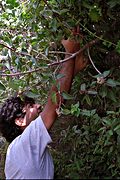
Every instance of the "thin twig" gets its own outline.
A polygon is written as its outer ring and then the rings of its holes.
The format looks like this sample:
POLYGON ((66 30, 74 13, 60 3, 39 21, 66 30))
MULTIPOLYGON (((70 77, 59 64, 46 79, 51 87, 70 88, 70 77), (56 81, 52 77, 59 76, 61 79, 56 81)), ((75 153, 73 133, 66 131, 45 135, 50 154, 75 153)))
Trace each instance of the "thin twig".
POLYGON ((82 24, 79 22, 82 27, 90 34, 91 34, 98 39, 109 44, 111 44, 115 46, 116 46, 116 44, 110 41, 103 39, 102 36, 98 36, 94 33, 92 32, 88 29, 82 24))
POLYGON ((90 55, 89 48, 87 50, 89 59, 91 62, 91 63, 96 71, 100 74, 102 74, 96 67, 90 55))
POLYGON ((5 11, 5 9, 2 4, 1 2, 0 5, 2 9, 2 11, 6 12, 5 11))
POLYGON ((36 72, 44 68, 41 67, 33 70, 31 70, 24 72, 19 72, 21 73, 17 72, 19 73, 7 74, 2 74, 4 73, 0 74, 0 76, 16 76, 23 75, 31 73, 36 72))
POLYGON ((8 49, 12 50, 10 51, 14 51, 16 50, 8 46, 1 42, 0 41, 0 45, 1 45, 7 48, 8 49))

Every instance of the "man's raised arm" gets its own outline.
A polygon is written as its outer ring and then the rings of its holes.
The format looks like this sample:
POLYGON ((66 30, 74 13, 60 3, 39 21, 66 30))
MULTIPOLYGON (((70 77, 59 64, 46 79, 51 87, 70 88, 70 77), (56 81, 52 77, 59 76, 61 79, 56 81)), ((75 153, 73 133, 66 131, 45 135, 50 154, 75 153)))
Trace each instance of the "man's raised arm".
MULTIPOLYGON (((50 129, 55 120, 57 116, 56 109, 58 108, 60 101, 61 98, 59 94, 56 86, 54 85, 53 85, 50 91, 49 95, 48 100, 42 112, 41 111, 41 116, 45 125, 47 129, 50 129), (57 103, 52 102, 52 101, 51 97, 54 92, 56 93, 57 101, 57 103)), ((69 92, 69 91, 71 87, 72 82, 74 73, 74 65, 75 61, 72 59, 70 59, 62 64, 62 67, 60 71, 58 73, 63 75, 63 77, 57 80, 56 83, 57 85, 59 82, 60 88, 60 92, 62 93, 64 91, 69 92)), ((66 52, 73 53, 77 51, 78 49, 79 44, 77 42, 68 40, 63 40, 62 43, 66 51, 66 52)), ((64 99, 62 99, 62 104, 64 101, 64 99)))

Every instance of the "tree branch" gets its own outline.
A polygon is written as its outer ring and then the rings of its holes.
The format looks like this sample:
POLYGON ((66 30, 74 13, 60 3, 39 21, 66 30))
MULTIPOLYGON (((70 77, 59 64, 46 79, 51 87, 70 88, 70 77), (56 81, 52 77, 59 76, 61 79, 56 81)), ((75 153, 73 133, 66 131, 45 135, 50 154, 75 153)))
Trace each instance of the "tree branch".
POLYGON ((73 53, 70 57, 63 59, 65 60, 60 60, 59 62, 55 62, 50 64, 48 64, 48 66, 52 66, 60 64, 65 62, 71 59, 72 58, 73 58, 77 55, 84 51, 84 50, 89 48, 91 46, 99 41, 100 40, 96 39, 92 41, 83 46, 80 50, 75 53, 73 53))
POLYGON ((9 74, 5 74, 1 73, 0 75, 3 76, 14 76, 25 75, 31 73, 36 72, 44 68, 41 67, 33 70, 30 70, 25 72, 21 72, 9 74))
POLYGON ((16 49, 13 48, 8 46, 2 42, 0 42, 0 46, 1 45, 14 52, 19 55, 30 56, 32 55, 26 54, 28 53, 16 52, 16 49))
MULTIPOLYGON (((96 39, 92 41, 83 46, 80 50, 75 53, 71 54, 71 56, 67 58, 63 59, 65 60, 61 60, 58 62, 54 62, 46 65, 49 67, 56 65, 62 64, 63 63, 71 59, 72 58, 73 58, 77 55, 82 52, 86 49, 87 49, 94 44, 98 42, 98 39, 96 39)), ((31 73, 36 72, 44 68, 42 67, 38 68, 33 70, 31 70, 24 72, 22 72, 18 73, 20 72, 16 73, 10 74, 1 73, 0 75, 3 76, 14 76, 23 75, 31 73)))
MULTIPOLYGON (((30 56, 32 55, 29 54, 20 52, 16 52, 16 49, 13 48, 8 46, 5 44, 1 42, 0 41, 0 45, 1 45, 14 52, 19 55, 30 56)), ((51 51, 48 53, 53 54, 53 53, 56 54, 64 54, 71 55, 71 53, 62 52, 58 51, 51 51)), ((40 53, 36 56, 42 55, 40 56, 42 56, 46 59, 48 60, 48 59, 44 54, 40 53)), ((37 53, 39 53, 35 50, 31 50, 33 51, 37 53)))

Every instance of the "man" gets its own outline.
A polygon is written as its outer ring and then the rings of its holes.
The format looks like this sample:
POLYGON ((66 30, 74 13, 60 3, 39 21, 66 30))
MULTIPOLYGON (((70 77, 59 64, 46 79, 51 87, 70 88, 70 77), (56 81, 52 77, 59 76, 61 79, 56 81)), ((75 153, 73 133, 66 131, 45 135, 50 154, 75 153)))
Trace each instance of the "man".
MULTIPOLYGON (((42 112, 41 113, 40 105, 34 103, 36 102, 32 99, 25 96, 21 101, 21 97, 13 97, 8 99, 3 105, 0 111, 0 130, 7 141, 11 142, 8 148, 6 157, 5 168, 5 173, 6 179, 54 179, 54 170, 53 161, 51 156, 46 146, 51 142, 51 138, 48 131, 52 126, 54 122, 57 117, 57 113, 56 111, 60 104, 62 99, 62 103, 64 102, 64 98, 61 98, 59 93, 55 85, 53 85, 50 91, 47 102, 42 112), (53 103, 51 99, 51 94, 55 91, 57 98, 57 102, 53 103)), ((60 92, 64 91, 69 92, 72 84, 73 77, 79 70, 83 69, 86 65, 86 61, 84 61, 84 57, 82 53, 77 56, 75 60, 71 59, 63 63, 62 67, 59 73, 65 75, 56 82, 60 84, 60 92)), ((69 40, 63 40, 62 43, 67 53, 72 53, 78 51, 79 47, 79 43, 69 40)))

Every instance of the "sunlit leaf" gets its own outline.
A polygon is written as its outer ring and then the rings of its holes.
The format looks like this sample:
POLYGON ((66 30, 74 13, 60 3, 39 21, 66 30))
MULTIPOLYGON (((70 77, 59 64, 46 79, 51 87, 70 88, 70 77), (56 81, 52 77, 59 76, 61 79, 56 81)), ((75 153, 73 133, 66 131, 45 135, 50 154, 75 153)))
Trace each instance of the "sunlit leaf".
POLYGON ((62 109, 62 114, 67 115, 69 115, 71 111, 67 109, 62 109))
POLYGON ((64 74, 58 74, 56 77, 56 79, 60 79, 64 77, 64 74))
POLYGON ((84 82, 82 85, 81 83, 80 89, 81 91, 85 91, 86 89, 86 84, 84 82))
POLYGON ((15 0, 7 0, 6 2, 11 5, 12 8, 16 7, 20 4, 15 0))
POLYGON ((69 94, 66 92, 62 92, 62 96, 65 100, 69 100, 74 98, 69 94))
POLYGON ((56 92, 52 92, 51 97, 53 103, 57 103, 57 97, 56 92))
POLYGON ((95 91, 91 90, 90 92, 90 90, 86 92, 89 94, 94 95, 98 94, 97 93, 97 91, 95 91))

